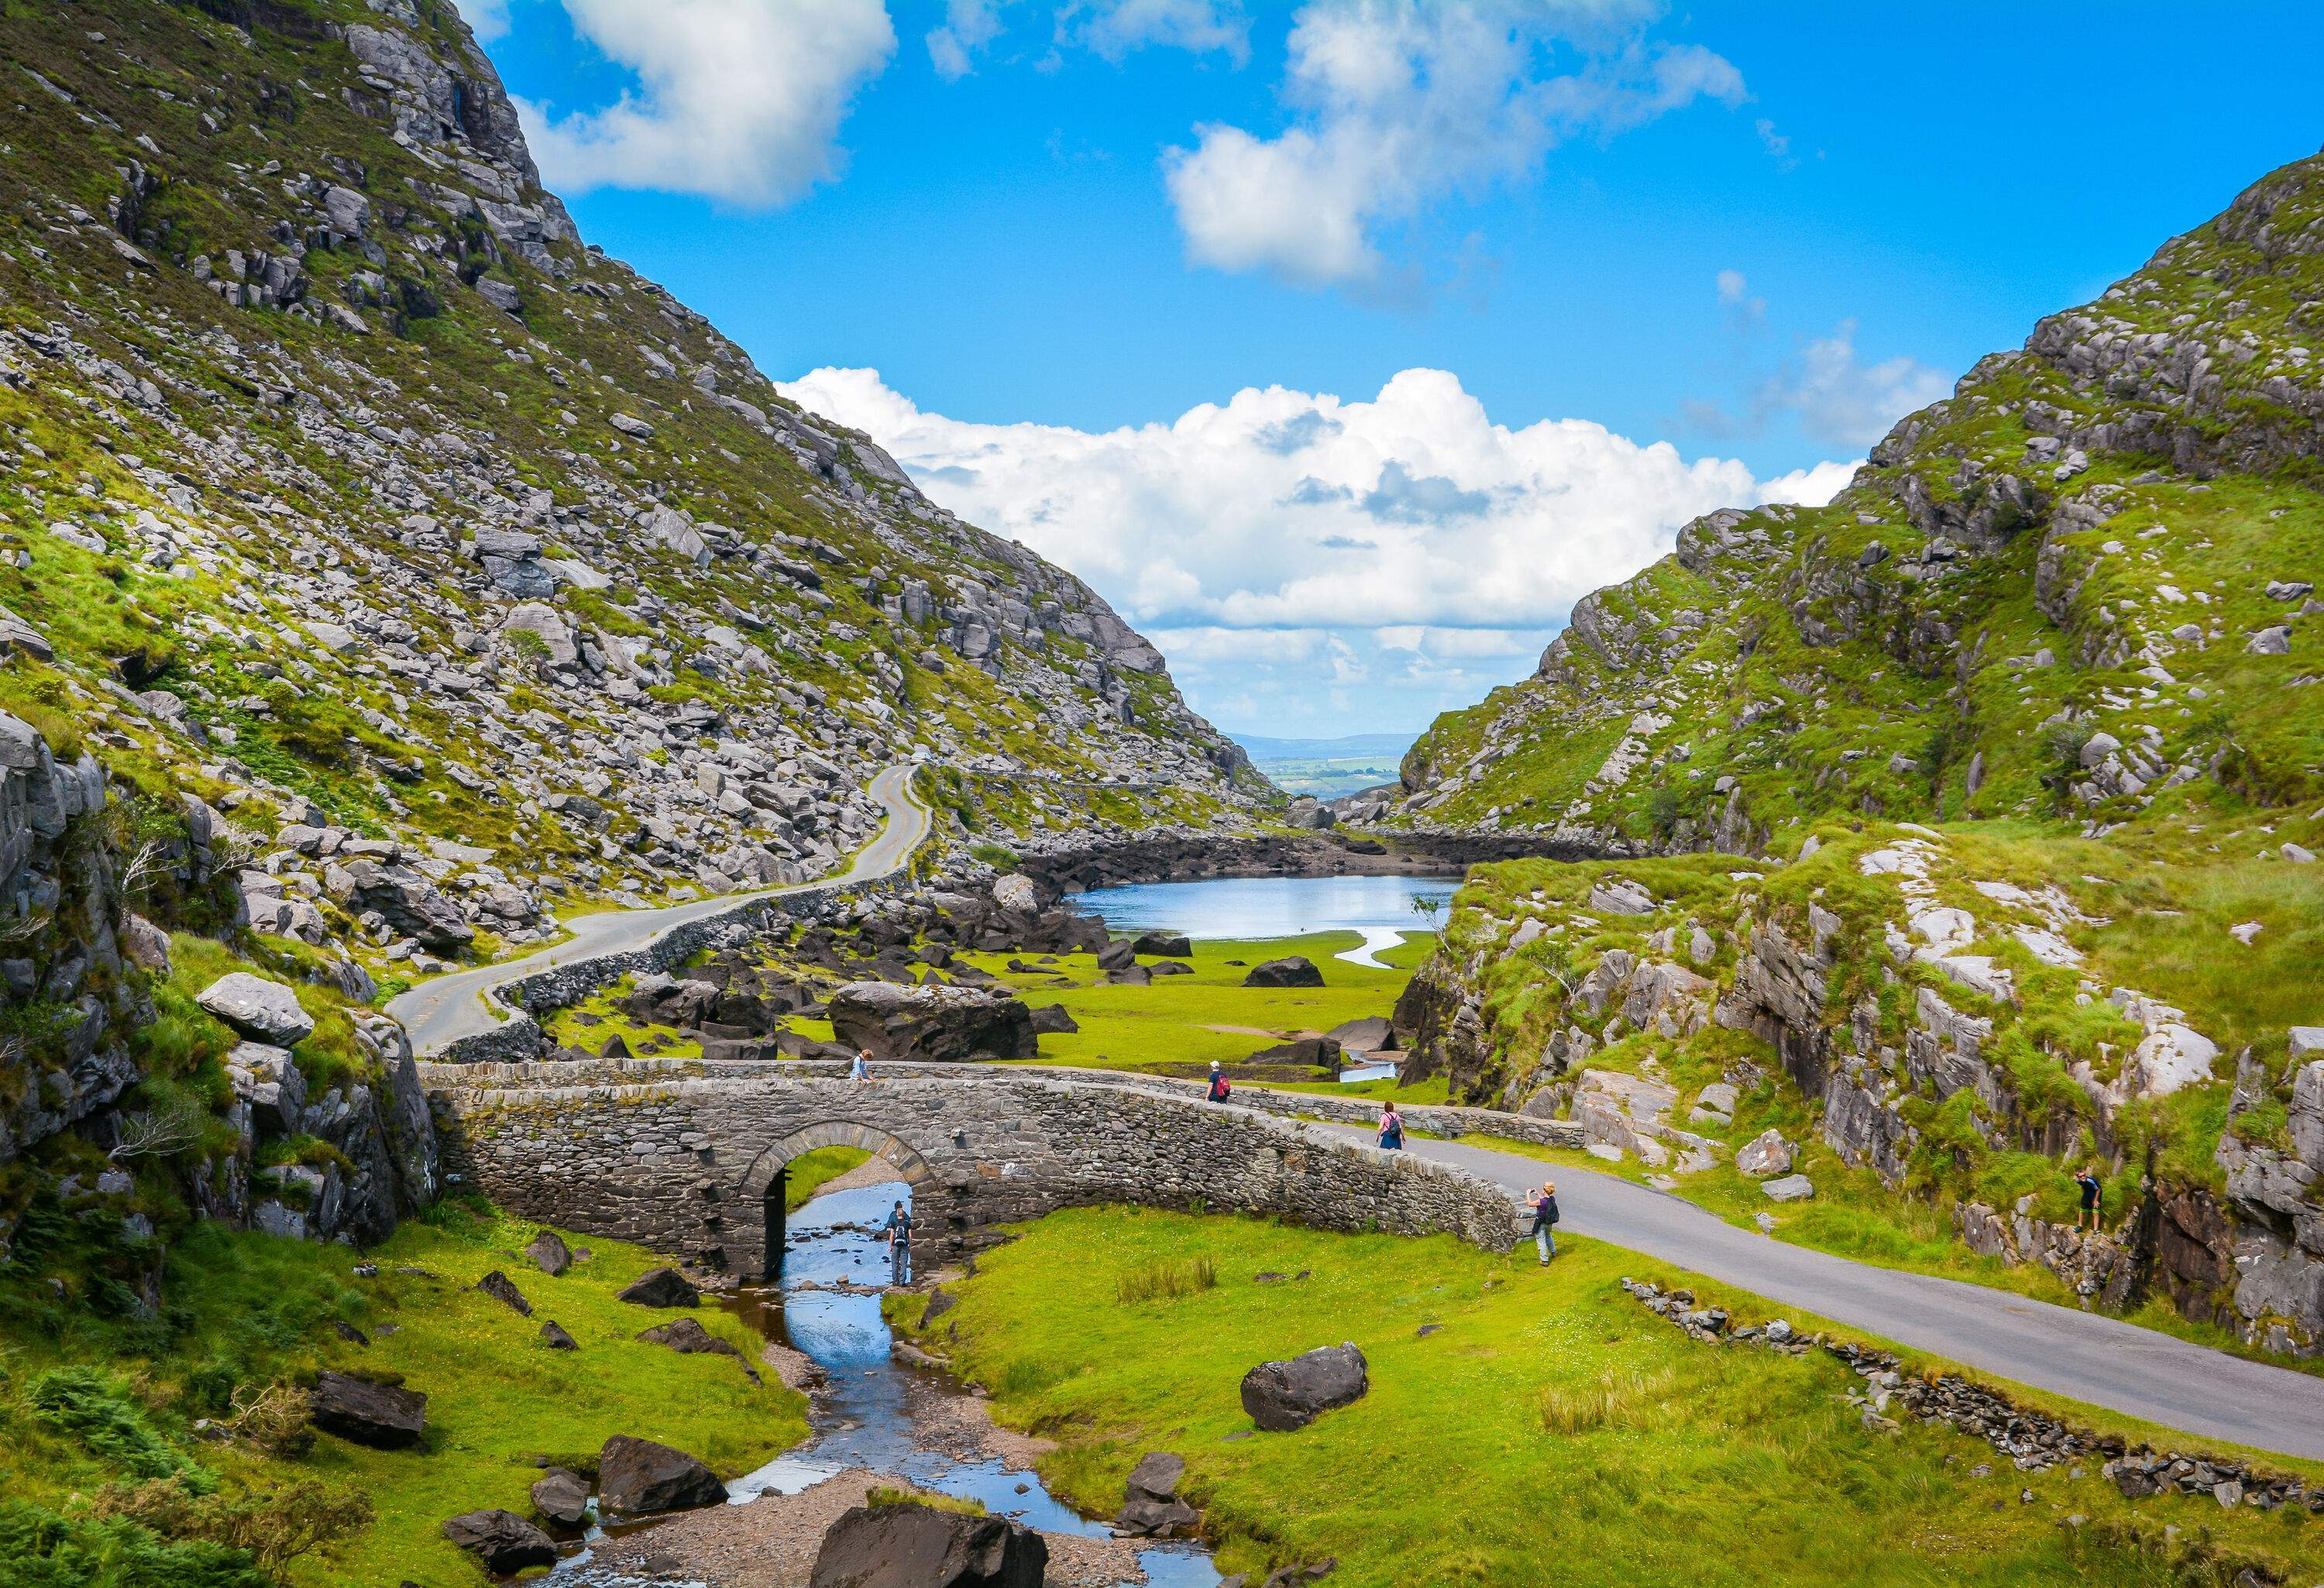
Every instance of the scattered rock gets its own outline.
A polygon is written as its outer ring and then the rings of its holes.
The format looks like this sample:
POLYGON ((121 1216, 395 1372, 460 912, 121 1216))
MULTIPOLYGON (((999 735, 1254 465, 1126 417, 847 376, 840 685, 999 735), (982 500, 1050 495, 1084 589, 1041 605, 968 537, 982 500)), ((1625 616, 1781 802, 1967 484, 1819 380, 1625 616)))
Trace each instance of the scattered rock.
POLYGON ((699 1305, 700 1290, 675 1268, 662 1267, 650 1270, 618 1293, 617 1299, 643 1306, 668 1308, 694 1306, 699 1305))
POLYGON ((1047 1574, 1048 1547, 1039 1534, 1001 1517, 973 1515, 913 1503, 850 1508, 825 1534, 810 1578, 810 1588, 1041 1588, 1047 1574))
POLYGON ((1132 945, 1135 953, 1140 956, 1186 958, 1192 956, 1191 942, 1185 935, 1176 933, 1148 933, 1138 937, 1132 945))
POLYGON ((1262 1430, 1280 1432, 1303 1428, 1323 1412, 1352 1403, 1366 1394, 1369 1387, 1366 1358, 1351 1342, 1337 1347, 1317 1348, 1291 1360, 1265 1362, 1247 1372, 1240 1386, 1242 1406, 1262 1430))
POLYGON ((1771 1128, 1737 1151, 1735 1161, 1738 1172, 1757 1178, 1789 1174, 1794 1161, 1794 1149, 1778 1131, 1771 1128))
POLYGON ((552 1278, 561 1276, 571 1265, 573 1259, 571 1251, 560 1235, 550 1230, 543 1230, 525 1247, 525 1254, 540 1269, 552 1278))
POLYGON ((532 1311, 531 1305, 503 1271, 494 1269, 484 1276, 474 1288, 502 1302, 521 1316, 530 1316, 532 1311))
POLYGON ((577 1351, 577 1343, 568 1332, 554 1320, 543 1322, 540 1331, 540 1336, 549 1349, 560 1351, 577 1351))
POLYGON ((682 1353, 725 1355, 742 1362, 745 1373, 754 1383, 759 1381, 759 1375, 735 1346, 706 1330, 697 1319, 688 1316, 641 1332, 636 1338, 643 1342, 660 1344, 682 1353))
POLYGON ((1120 1531, 1135 1537, 1172 1537, 1191 1536, 1199 1525, 1199 1512, 1176 1495, 1185 1470, 1184 1459, 1173 1454, 1152 1451, 1142 1457, 1127 1480, 1124 1503, 1113 1525, 1120 1531))
POLYGON ((309 1397, 309 1413, 316 1426, 353 1442, 377 1448, 403 1448, 418 1444, 423 1435, 426 1394, 327 1371, 319 1374, 309 1397))
POLYGON ((1804 1174, 1791 1174, 1779 1178, 1769 1180, 1763 1184, 1762 1190, 1769 1198, 1780 1204, 1809 1199, 1814 1196, 1814 1188, 1810 1179, 1804 1174))
POLYGON ((287 985, 241 971, 222 976, 197 995, 196 1003, 246 1037, 276 1047, 290 1048, 312 1034, 314 1022, 299 1004, 295 992, 287 985))
POLYGON ((530 1486, 530 1497, 535 1509, 550 1526, 561 1533, 576 1533, 586 1526, 588 1515, 589 1490, 585 1481, 567 1469, 553 1467, 530 1486))
POLYGON ((554 1541, 538 1527, 505 1510, 473 1511, 442 1522, 441 1534, 454 1545, 477 1556, 485 1570, 496 1575, 509 1575, 530 1567, 554 1565, 558 1554, 554 1541))
POLYGON ((723 1504, 726 1498, 725 1487, 705 1463, 687 1453, 654 1442, 617 1435, 606 1441, 600 1453, 598 1480, 601 1504, 607 1509, 631 1517, 723 1504))
POLYGON ((1320 987, 1325 983, 1322 974, 1311 961, 1304 956, 1294 956, 1264 962, 1251 968, 1242 982, 1243 986, 1271 988, 1320 987))
POLYGON ((1061 1005, 1033 1007, 1031 1013, 1033 1029, 1039 1034, 1071 1034, 1078 1032, 1080 1028, 1070 1013, 1061 1005))
POLYGON ((856 982, 839 988, 827 1003, 837 1042, 850 1049, 868 1048, 876 1059, 936 1062, 1038 1057, 1038 1039, 1030 1011, 1011 994, 985 989, 935 983, 908 986, 884 982, 856 982))

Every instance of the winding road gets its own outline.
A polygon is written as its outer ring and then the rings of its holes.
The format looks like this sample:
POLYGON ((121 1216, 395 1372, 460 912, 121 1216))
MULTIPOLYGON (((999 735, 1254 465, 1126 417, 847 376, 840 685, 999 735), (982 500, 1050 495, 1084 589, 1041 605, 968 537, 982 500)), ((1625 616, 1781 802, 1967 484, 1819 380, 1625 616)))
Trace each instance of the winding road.
POLYGON ((443 975, 417 985, 391 1001, 386 1011, 404 1023, 416 1052, 424 1057, 451 1043, 493 1029, 504 1017, 484 1001, 489 989, 574 961, 641 949, 662 933, 690 921, 727 911, 752 900, 876 881, 898 871, 929 830, 930 815, 909 792, 913 765, 886 767, 871 780, 868 791, 886 808, 887 819, 880 834, 856 855, 847 872, 809 882, 710 897, 669 907, 612 909, 572 919, 567 940, 524 957, 443 975))
MULTIPOLYGON (((2107 1316, 2035 1300, 1997 1288, 1868 1265, 1740 1229, 1677 1196, 1620 1178, 1454 1141, 1412 1139, 1406 1151, 1471 1172, 1522 1196, 1548 1176, 1557 1182, 1562 1233, 1588 1236, 1997 1376, 2191 1434, 2301 1457, 2324 1460, 2324 1378, 2245 1359, 2107 1316)), ((1329 1127, 1369 1140, 1371 1132, 1354 1127, 1329 1127)))

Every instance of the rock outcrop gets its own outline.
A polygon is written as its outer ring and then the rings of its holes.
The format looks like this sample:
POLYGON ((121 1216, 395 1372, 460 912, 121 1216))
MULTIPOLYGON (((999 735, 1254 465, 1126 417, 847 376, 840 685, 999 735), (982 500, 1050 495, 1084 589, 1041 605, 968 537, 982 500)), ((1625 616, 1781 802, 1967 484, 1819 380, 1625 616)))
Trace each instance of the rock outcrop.
POLYGON ((1369 1390, 1368 1365, 1363 1353, 1350 1343, 1339 1346, 1318 1348, 1293 1359, 1263 1362, 1250 1370, 1240 1382, 1240 1399, 1245 1410, 1262 1430, 1287 1433, 1305 1426, 1324 1412, 1351 1404, 1363 1397, 1369 1390))
POLYGON ((1014 996, 972 987, 927 984, 910 986, 868 981, 839 988, 829 999, 829 1014, 838 1043, 850 1050, 868 1049, 875 1058, 938 1062, 1037 1057, 1038 1041, 1031 1011, 1014 996))

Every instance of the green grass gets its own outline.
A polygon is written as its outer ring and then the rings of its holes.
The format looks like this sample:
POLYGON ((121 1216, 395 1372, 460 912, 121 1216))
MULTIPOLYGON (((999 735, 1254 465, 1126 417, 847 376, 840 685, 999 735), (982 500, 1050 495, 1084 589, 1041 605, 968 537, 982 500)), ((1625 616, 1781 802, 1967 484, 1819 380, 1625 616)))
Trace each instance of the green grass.
POLYGON ((2208 1500, 2125 1502, 2097 1473, 2021 1474, 1983 1444, 1936 1429, 1868 1430, 1843 1398, 1856 1380, 1820 1353, 1799 1358, 1695 1343, 1620 1294, 1618 1277, 1652 1272, 1628 1253, 1576 1239, 1547 1270, 1436 1239, 1332 1235, 1245 1220, 1095 1208, 1056 1214, 983 1258, 931 1343, 991 1392, 1001 1419, 1062 1441, 1042 1469, 1053 1490, 1090 1511, 1111 1512, 1140 1454, 1167 1448, 1189 1463, 1184 1491, 1202 1508, 1230 1573, 1337 1556, 1336 1581, 1364 1588, 1400 1584, 1988 1584, 2227 1582, 2198 1556, 2218 1551, 2307 1582, 2324 1567, 2324 1542, 2305 1517, 2223 1511, 2208 1500), (1252 1434, 1236 1387, 1251 1364, 1345 1339, 1366 1351, 1371 1386, 1367 1398, 1293 1435, 1252 1434), (1216 1287, 1157 1299, 1122 1299, 1125 1278, 1199 1256, 1215 1264, 1216 1287), (1305 1270, 1309 1279, 1259 1286, 1252 1274, 1305 1270))
POLYGON ((790 1160, 785 1167, 786 1212, 795 1212, 816 1196, 826 1183, 869 1160, 872 1154, 860 1149, 835 1146, 814 1149, 790 1160))
MULTIPOLYGON (((414 1579, 444 1586, 482 1581, 474 1565, 438 1536, 443 1519, 472 1509, 505 1508, 526 1515, 538 1458, 588 1472, 604 1440, 618 1432, 661 1441, 695 1453, 726 1475, 744 1471, 805 1436, 804 1400, 774 1380, 752 1387, 731 1358, 680 1354, 632 1338, 669 1316, 615 1301, 617 1289, 662 1260, 639 1247, 574 1236, 593 1256, 552 1279, 521 1255, 538 1226, 446 1205, 371 1253, 378 1277, 355 1277, 349 1250, 199 1226, 170 1253, 166 1312, 157 1320, 105 1309, 94 1297, 53 1303, 38 1264, 15 1263, 0 1279, 0 1334, 8 1343, 0 1396, 0 1487, 10 1498, 55 1509, 161 1460, 137 1433, 107 1424, 104 1442, 69 1432, 31 1403, 48 1367, 80 1363, 131 1387, 135 1414, 177 1454, 213 1472, 235 1492, 307 1480, 368 1496, 377 1519, 357 1537, 295 1565, 290 1580, 313 1588, 414 1579), (401 1380, 430 1396, 423 1449, 377 1452, 320 1435, 302 1457, 269 1457, 244 1442, 220 1444, 189 1437, 191 1418, 228 1413, 232 1398, 327 1368, 401 1380), (504 1270, 535 1306, 530 1319, 468 1288, 491 1269, 504 1270), (550 1352, 538 1337, 544 1318, 560 1322, 581 1344, 577 1353, 550 1352), (339 1338, 334 1319, 366 1332, 368 1347, 339 1338)), ((737 1321, 705 1306, 698 1320, 753 1358, 761 1343, 737 1321)))
POLYGON ((1061 1005, 1081 1027, 1079 1033, 1041 1037, 1041 1061, 1086 1066, 1192 1075, 1204 1071, 1213 1058, 1231 1066, 1287 1037, 1327 1030, 1350 1020, 1388 1014, 1409 976, 1406 970, 1376 970, 1332 957, 1362 941, 1354 931, 1332 931, 1270 941, 1195 941, 1188 975, 1157 976, 1148 987, 1105 984, 1092 955, 1059 956, 1036 975, 1009 972, 1008 960, 1034 964, 1038 956, 1004 953, 970 953, 958 957, 1010 983, 1031 1006, 1061 1005), (1269 989, 1241 986, 1250 965, 1296 954, 1310 958, 1324 978, 1323 988, 1269 989))

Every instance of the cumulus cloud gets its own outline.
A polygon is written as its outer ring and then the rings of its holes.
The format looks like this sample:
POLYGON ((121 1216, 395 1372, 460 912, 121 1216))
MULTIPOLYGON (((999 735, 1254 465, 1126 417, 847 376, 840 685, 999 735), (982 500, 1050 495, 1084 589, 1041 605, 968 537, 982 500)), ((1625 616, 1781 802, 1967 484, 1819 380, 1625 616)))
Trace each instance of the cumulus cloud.
POLYGON ((1194 144, 1165 152, 1165 182, 1192 262, 1231 272, 1268 270, 1303 286, 1370 280, 1380 273, 1379 233, 1452 195, 1520 178, 1562 141, 1578 135, 1609 136, 1706 97, 1734 106, 1748 97, 1738 70, 1705 48, 1652 41, 1637 31, 1654 9, 1633 0, 1314 0, 1296 14, 1282 93, 1296 111, 1293 124, 1271 138, 1222 122, 1197 125, 1194 144), (1544 72, 1544 60, 1558 60, 1567 69, 1544 72))
POLYGON ((1248 60, 1250 21, 1235 0, 1070 0, 1056 11, 1057 42, 1084 48, 1107 60, 1120 61, 1137 50, 1151 46, 1185 50, 1194 54, 1225 53, 1237 67, 1248 60))
POLYGON ((466 0, 460 9, 461 15, 478 40, 489 42, 503 37, 509 30, 508 0, 466 0))
POLYGON ((1723 505, 1830 499, 1851 468, 1839 463, 1764 481, 1738 460, 1684 457, 1666 443, 1642 445, 1585 420, 1543 420, 1516 429, 1496 422, 1449 372, 1405 370, 1365 402, 1272 386, 1192 408, 1174 420, 1100 432, 1043 424, 973 424, 923 411, 870 370, 822 368, 779 388, 805 407, 872 435, 940 503, 1076 571, 1157 639, 1199 706, 1236 695, 1263 702, 1266 678, 1285 684, 1281 710, 1326 710, 1314 689, 1366 673, 1383 689, 1427 689, 1418 719, 1520 672, 1581 594, 1626 577, 1668 551, 1680 523, 1723 505))
POLYGON ((945 22, 924 36, 933 69, 945 80, 956 80, 973 72, 973 60, 1002 32, 1001 11, 1005 0, 946 0, 945 22))
POLYGON ((1951 383, 1940 371, 1904 355, 1868 365, 1859 362, 1855 348, 1856 321, 1845 320, 1829 336, 1811 342, 1754 395, 1754 410, 1762 414, 1788 411, 1797 415, 1803 432, 1824 444, 1861 448, 1877 441, 1899 418, 1949 395, 1951 383))
POLYGON ((605 187, 678 191, 752 206, 784 203, 837 173, 842 159, 835 134, 856 90, 885 68, 897 43, 883 0, 561 0, 577 34, 635 75, 638 86, 607 106, 558 116, 549 106, 519 101, 528 135, 549 183, 571 192, 605 187))

